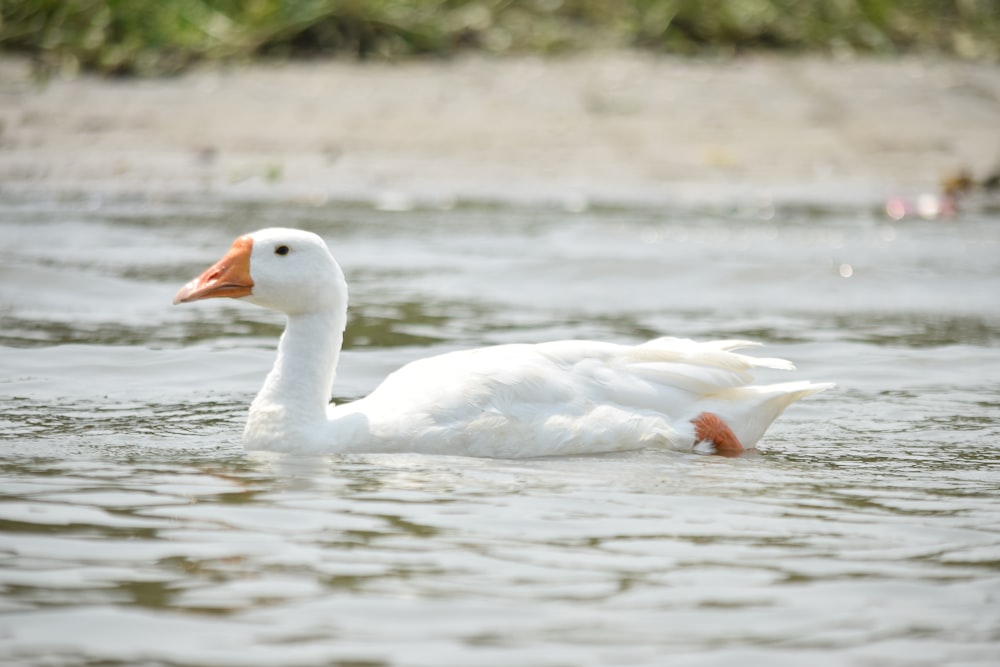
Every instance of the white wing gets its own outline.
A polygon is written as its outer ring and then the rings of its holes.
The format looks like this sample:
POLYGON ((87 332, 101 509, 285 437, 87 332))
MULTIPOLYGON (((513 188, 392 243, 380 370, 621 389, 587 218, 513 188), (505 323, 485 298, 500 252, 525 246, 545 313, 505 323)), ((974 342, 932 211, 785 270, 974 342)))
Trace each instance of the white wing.
POLYGON ((335 409, 331 417, 363 412, 369 423, 370 435, 401 450, 496 456, 527 456, 623 450, 654 443, 687 450, 695 443, 691 420, 711 405, 730 425, 746 446, 751 446, 786 404, 821 387, 804 383, 747 388, 753 367, 790 369, 793 365, 781 359, 756 358, 731 352, 755 344, 744 341, 696 342, 684 339, 662 338, 634 346, 588 341, 562 341, 531 345, 513 344, 450 353, 413 362, 392 374, 367 398, 335 409), (745 415, 768 405, 775 404, 753 420, 745 415), (793 398, 774 402, 791 391, 793 398), (759 431, 755 424, 767 419, 759 431), (744 421, 754 428, 742 428, 744 421))

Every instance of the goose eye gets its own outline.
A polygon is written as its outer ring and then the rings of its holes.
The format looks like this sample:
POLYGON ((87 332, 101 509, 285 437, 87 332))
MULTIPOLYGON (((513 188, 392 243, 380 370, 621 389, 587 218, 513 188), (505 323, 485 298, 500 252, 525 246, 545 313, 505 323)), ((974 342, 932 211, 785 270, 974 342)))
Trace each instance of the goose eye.
POLYGON ((291 249, 286 245, 280 245, 275 248, 275 254, 280 255, 287 255, 291 249))

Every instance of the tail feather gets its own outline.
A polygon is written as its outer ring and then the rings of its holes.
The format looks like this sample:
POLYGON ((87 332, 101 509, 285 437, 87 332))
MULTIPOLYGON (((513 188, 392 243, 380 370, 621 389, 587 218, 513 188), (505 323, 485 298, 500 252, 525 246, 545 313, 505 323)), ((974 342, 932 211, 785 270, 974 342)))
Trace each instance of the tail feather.
POLYGON ((745 447, 749 448, 754 446, 770 425, 789 405, 802 398, 834 387, 834 383, 818 383, 807 381, 796 381, 760 386, 749 386, 726 388, 709 397, 706 402, 712 411, 717 412, 727 423, 745 447))

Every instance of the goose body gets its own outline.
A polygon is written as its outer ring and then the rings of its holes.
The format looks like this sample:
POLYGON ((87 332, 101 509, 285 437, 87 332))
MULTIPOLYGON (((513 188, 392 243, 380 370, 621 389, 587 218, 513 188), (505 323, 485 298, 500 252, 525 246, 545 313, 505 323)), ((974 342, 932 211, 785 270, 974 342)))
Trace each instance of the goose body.
POLYGON ((366 398, 335 406, 329 400, 346 324, 347 288, 343 273, 321 238, 306 231, 268 228, 239 238, 221 260, 182 288, 173 301, 177 303, 226 296, 282 311, 288 316, 275 364, 251 406, 243 438, 246 448, 299 453, 406 452, 512 458, 609 452, 658 446, 677 450, 734 455, 754 446, 771 422, 792 402, 833 385, 803 381, 759 386, 751 385, 753 368, 792 369, 788 361, 743 355, 733 350, 755 345, 745 341, 696 342, 684 339, 660 338, 636 346, 581 340, 503 345, 453 352, 412 362, 393 373, 366 398))

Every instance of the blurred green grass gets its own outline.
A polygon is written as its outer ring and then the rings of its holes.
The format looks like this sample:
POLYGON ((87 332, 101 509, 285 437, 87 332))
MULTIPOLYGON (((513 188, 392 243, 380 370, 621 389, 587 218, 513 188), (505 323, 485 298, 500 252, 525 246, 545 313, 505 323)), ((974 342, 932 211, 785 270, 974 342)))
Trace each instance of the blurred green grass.
POLYGON ((553 54, 607 48, 637 48, 657 53, 728 55, 752 51, 809 52, 839 55, 920 53, 989 61, 1000 60, 1000 0, 283 0, 0 0, 0 50, 29 54, 43 70, 71 73, 81 69, 110 74, 162 75, 182 71, 195 63, 347 54, 361 58, 394 59, 425 55, 448 56, 464 51, 553 54))

